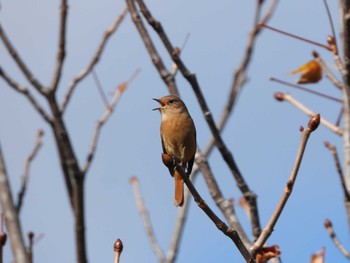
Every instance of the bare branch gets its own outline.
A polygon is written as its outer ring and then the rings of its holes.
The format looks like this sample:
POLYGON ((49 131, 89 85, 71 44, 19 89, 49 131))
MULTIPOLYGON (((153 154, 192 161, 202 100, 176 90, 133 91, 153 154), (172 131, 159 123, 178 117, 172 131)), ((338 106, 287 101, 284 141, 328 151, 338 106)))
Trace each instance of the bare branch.
MULTIPOLYGON (((228 165, 237 182, 238 188, 240 189, 252 208, 252 209, 256 208, 256 196, 249 188, 241 174, 236 164, 232 154, 226 146, 218 130, 214 121, 211 113, 207 105, 195 75, 188 70, 182 61, 179 56, 179 52, 175 49, 174 49, 161 25, 159 21, 155 20, 146 6, 143 1, 137 0, 141 11, 148 22, 153 28, 156 32, 163 43, 165 47, 180 71, 185 78, 191 85, 193 90, 197 97, 198 101, 208 125, 215 139, 215 143, 221 154, 224 159, 228 165)), ((132 17, 139 17, 135 8, 136 7, 130 8, 129 6, 132 17)), ((128 0, 128 4, 133 5, 133 1, 128 0)), ((136 19, 134 22, 138 27, 136 19)), ((256 211, 252 213, 257 214, 256 211)))
POLYGON ((259 25, 266 28, 281 34, 297 39, 301 41, 303 41, 311 44, 317 46, 327 49, 329 51, 333 51, 331 47, 320 43, 309 39, 298 36, 294 34, 289 33, 285 31, 283 31, 279 29, 269 26, 266 24, 262 22, 258 24, 259 25))
POLYGON ((52 82, 50 86, 50 90, 54 91, 57 89, 59 82, 61 78, 61 74, 64 60, 66 52, 65 47, 66 37, 66 33, 67 13, 68 9, 67 0, 61 0, 61 8, 60 6, 61 12, 60 19, 59 40, 59 44, 57 52, 56 65, 56 67, 53 76, 52 82))
POLYGON ((0 198, 1 206, 3 209, 6 228, 8 232, 11 245, 12 252, 15 258, 13 259, 17 262, 25 263, 29 263, 25 248, 21 227, 12 196, 9 182, 2 153, 1 146, 0 147, 0 198))
POLYGON ((327 219, 324 224, 326 229, 329 234, 329 235, 333 242, 339 250, 346 258, 350 259, 350 254, 342 244, 337 237, 334 231, 331 221, 327 219))
POLYGON ((26 191, 28 183, 30 165, 36 156, 39 150, 42 145, 41 138, 43 136, 43 132, 42 130, 38 130, 36 134, 36 137, 35 144, 32 150, 26 159, 24 163, 24 170, 22 178, 22 183, 21 188, 18 194, 18 198, 16 208, 18 215, 20 212, 21 208, 26 191))
POLYGON ((292 192, 297 176, 307 143, 312 132, 316 130, 320 123, 320 116, 321 115, 317 114, 312 116, 309 122, 308 126, 302 133, 302 135, 298 150, 294 164, 283 194, 282 195, 278 204, 269 221, 256 241, 251 249, 251 254, 255 255, 257 251, 263 246, 273 231, 274 227, 280 216, 292 192))
POLYGON ((326 94, 309 89, 302 86, 290 83, 273 77, 271 77, 270 80, 287 86, 304 91, 315 95, 321 97, 325 98, 329 100, 332 100, 336 102, 343 103, 343 100, 339 99, 335 97, 330 96, 326 94))
POLYGON ((121 240, 119 239, 117 239, 114 244, 114 263, 119 263, 121 252, 122 254, 123 248, 123 244, 121 240))
POLYGON ((152 249, 155 253, 158 259, 161 263, 163 263, 167 262, 163 252, 156 239, 155 236, 151 223, 148 212, 145 207, 141 193, 138 180, 135 176, 130 179, 130 184, 132 185, 136 202, 136 205, 143 220, 144 225, 148 238, 149 238, 152 249))
POLYGON ((103 89, 102 85, 95 70, 96 69, 92 69, 92 75, 99 93, 102 100, 105 105, 106 109, 107 108, 109 107, 109 103, 105 93, 103 89))
POLYGON ((256 262, 254 258, 244 244, 236 230, 226 225, 213 211, 207 204, 200 195, 186 174, 186 173, 182 166, 181 166, 174 157, 174 162, 176 166, 176 170, 178 171, 187 187, 191 193, 194 199, 197 204, 203 211, 212 221, 220 231, 232 240, 246 261, 247 262, 254 263, 256 262))
MULTIPOLYGON (((292 95, 282 93, 280 92, 276 92, 275 94, 275 98, 279 101, 285 101, 289 102, 294 106, 310 117, 314 115, 316 113, 314 113, 309 109, 291 96, 292 95)), ((336 126, 324 118, 322 116, 321 120, 321 124, 323 125, 331 131, 338 135, 343 135, 343 130, 337 126, 336 126)))
POLYGON ((113 112, 113 111, 117 105, 122 94, 128 86, 130 84, 140 71, 140 69, 136 70, 128 81, 123 83, 117 87, 111 102, 105 111, 103 115, 99 120, 96 125, 89 153, 88 153, 85 164, 83 167, 82 171, 83 175, 85 175, 89 168, 94 158, 96 152, 97 146, 98 141, 102 126, 106 123, 113 112))
POLYGON ((347 201, 350 201, 350 194, 346 187, 345 179, 343 173, 342 167, 341 166, 339 157, 337 151, 336 147, 332 145, 328 142, 325 142, 324 144, 326 148, 328 148, 332 154, 335 164, 338 174, 340 178, 341 184, 343 191, 345 197, 347 201))
POLYGON ((214 176, 207 160, 203 155, 203 154, 197 151, 196 158, 196 162, 200 170, 201 171, 206 182, 211 195, 214 201, 221 211, 225 217, 229 225, 234 229, 235 229, 245 245, 250 247, 251 243, 241 225, 236 215, 233 207, 228 200, 224 197, 214 176))
POLYGON ((126 15, 129 9, 125 8, 124 9, 114 22, 113 25, 106 30, 96 51, 87 67, 82 70, 77 76, 72 79, 68 87, 67 91, 60 107, 60 111, 63 113, 64 112, 71 97, 78 83, 82 80, 90 73, 93 68, 98 62, 99 61, 108 41, 112 35, 117 29, 123 20, 126 15))
POLYGON ((327 65, 323 59, 319 56, 318 56, 317 60, 321 65, 325 73, 325 74, 330 81, 334 84, 334 86, 341 90, 343 88, 343 84, 338 80, 336 76, 332 73, 327 65))
POLYGON ((7 36, 0 23, 0 37, 2 40, 7 50, 14 60, 20 69, 27 79, 41 94, 45 94, 47 92, 46 91, 43 85, 39 82, 26 65, 12 44, 7 36))
POLYGON ((264 5, 264 1, 257 1, 254 19, 252 28, 250 32, 247 44, 244 53, 243 58, 241 62, 235 71, 230 93, 227 104, 229 108, 228 107, 227 111, 231 111, 232 107, 234 106, 238 96, 240 92, 246 81, 246 78, 248 67, 252 59, 254 49, 258 34, 261 32, 262 27, 258 23, 260 19, 266 23, 271 17, 275 9, 277 4, 277 0, 272 0, 270 6, 265 14, 264 18, 261 18, 262 14, 262 10, 264 5))
POLYGON ((151 58, 154 65, 157 69, 161 77, 166 84, 170 92, 170 94, 177 95, 179 94, 175 81, 172 75, 166 68, 153 43, 137 11, 133 0, 126 0, 130 13, 131 13, 131 17, 142 39, 151 58))
MULTIPOLYGON (((190 194, 189 190, 186 187, 184 190, 184 200, 185 200, 182 208, 177 210, 178 211, 175 222, 171 243, 168 249, 167 256, 167 263, 171 263, 175 262, 180 242, 182 236, 184 231, 184 227, 187 216, 189 210, 189 206, 191 199, 189 198, 190 194)), ((190 180, 193 182, 195 173, 193 168, 193 171, 190 176, 190 180)))
POLYGON ((27 98, 32 105, 38 112, 41 116, 46 122, 51 123, 52 121, 51 117, 50 117, 40 105, 38 101, 35 99, 31 93, 26 87, 22 86, 13 80, 0 66, 0 75, 11 88, 27 97, 27 98))

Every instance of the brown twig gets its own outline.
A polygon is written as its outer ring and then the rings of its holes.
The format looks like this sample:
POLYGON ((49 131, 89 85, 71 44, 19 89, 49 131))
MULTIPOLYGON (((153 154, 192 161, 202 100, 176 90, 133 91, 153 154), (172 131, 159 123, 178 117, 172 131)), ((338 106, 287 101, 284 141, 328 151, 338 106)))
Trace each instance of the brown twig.
MULTIPOLYGON (((179 52, 183 52, 184 49, 188 41, 190 34, 187 34, 183 43, 180 49, 179 48, 179 52)), ((172 77, 173 79, 176 75, 178 71, 177 65, 174 63, 173 63, 171 75, 172 75, 172 77)))
POLYGON ((350 259, 350 254, 342 244, 337 237, 335 233, 333 228, 332 223, 331 221, 327 219, 324 224, 326 229, 329 234, 330 237, 335 245, 346 258, 350 259))
POLYGON ((325 74, 330 81, 334 84, 334 86, 341 90, 343 87, 343 85, 337 78, 330 70, 329 68, 323 59, 319 56, 317 58, 318 61, 321 65, 325 73, 325 74))
POLYGON ((335 125, 339 127, 340 125, 340 123, 342 119, 344 112, 344 108, 342 107, 339 112, 337 119, 335 123, 335 125))
POLYGON ((350 195, 348 190, 347 189, 345 179, 343 173, 342 167, 341 166, 340 161, 336 147, 332 145, 328 142, 324 142, 325 147, 329 149, 331 151, 335 164, 338 174, 340 178, 341 184, 345 198, 349 203, 350 199, 350 195))
POLYGON ((138 180, 137 177, 133 176, 130 180, 130 184, 132 185, 136 202, 136 205, 143 220, 144 225, 147 235, 149 238, 151 246, 157 257, 159 261, 159 262, 163 263, 167 262, 163 252, 156 239, 155 236, 151 223, 148 212, 145 206, 141 193, 138 180))
POLYGON ((125 8, 124 8, 122 12, 117 17, 113 24, 106 30, 96 51, 93 56, 89 64, 82 70, 81 70, 79 74, 73 78, 69 84, 68 88, 60 107, 60 111, 63 113, 64 112, 71 97, 78 83, 82 80, 90 73, 93 68, 98 62, 99 61, 108 41, 112 35, 117 29, 123 20, 123 19, 126 15, 129 9, 125 8))
POLYGON ((0 145, 0 201, 4 214, 4 219, 10 242, 13 256, 14 254, 14 260, 17 262, 29 263, 26 252, 23 238, 22 233, 21 227, 12 196, 7 173, 2 152, 0 145))
POLYGON ((92 70, 92 74, 94 81, 99 93, 102 100, 106 108, 109 108, 109 103, 105 93, 103 89, 102 85, 94 68, 92 70))
MULTIPOLYGON (((245 197, 253 208, 256 207, 256 195, 249 188, 241 174, 235 161, 232 154, 226 146, 214 121, 211 113, 208 107, 196 78, 195 74, 191 73, 186 67, 180 58, 178 52, 174 49, 161 25, 159 21, 155 20, 146 6, 143 1, 137 0, 141 11, 143 15, 156 32, 163 43, 168 52, 171 56, 174 63, 176 63, 178 68, 182 74, 192 87, 193 90, 197 97, 198 101, 208 125, 215 139, 215 143, 221 154, 223 158, 226 162, 230 169, 233 175, 236 180, 238 187, 242 192, 245 197)), ((133 18, 138 16, 137 12, 135 8, 129 8, 133 18)), ((128 4, 129 2, 133 5, 133 0, 127 0, 128 4)))
POLYGON ((123 244, 121 240, 119 239, 117 239, 114 244, 114 263, 119 263, 121 254, 123 250, 123 244))
POLYGON ((228 200, 224 197, 214 176, 207 160, 201 152, 197 150, 196 159, 196 163, 201 171, 206 182, 211 195, 214 201, 225 217, 228 223, 238 234, 242 240, 246 247, 252 245, 241 225, 237 217, 233 207, 228 200))
POLYGON ((95 128, 94 133, 90 147, 90 150, 87 156, 85 164, 83 167, 82 172, 84 176, 87 172, 92 162, 96 152, 97 146, 98 141, 102 126, 106 123, 113 112, 118 103, 121 96, 125 90, 134 79, 139 73, 141 69, 137 69, 127 81, 119 85, 116 89, 110 104, 107 101, 107 107, 103 115, 98 121, 95 128))
POLYGON ((320 119, 321 119, 319 114, 314 114, 311 118, 306 129, 302 133, 302 135, 298 150, 294 164, 283 194, 282 195, 278 204, 269 221, 263 230, 261 234, 254 244, 251 249, 251 254, 255 255, 257 251, 263 246, 273 231, 274 227, 280 216, 292 192, 297 176, 307 143, 312 132, 316 130, 320 123, 320 119))
POLYGON ((326 49, 330 51, 333 51, 331 47, 312 40, 295 35, 281 30, 273 27, 269 26, 262 22, 263 23, 259 23, 259 25, 266 28, 279 33, 296 39, 312 44, 326 49))
POLYGON ((7 36, 0 23, 0 37, 2 40, 8 52, 12 57, 15 62, 29 82, 37 89, 37 91, 41 93, 41 94, 45 94, 46 92, 45 88, 44 87, 37 79, 32 73, 26 65, 20 56, 7 36))
MULTIPOLYGON (((292 95, 282 93, 280 92, 276 92, 275 94, 275 98, 279 101, 286 101, 290 103, 297 108, 310 117, 314 115, 316 113, 314 113, 309 109, 291 96, 292 95)), ((321 124, 323 125, 331 131, 338 135, 342 136, 344 131, 340 128, 336 126, 324 118, 322 116, 321 120, 321 124)))
POLYGON ((28 183, 30 165, 36 156, 42 145, 41 139, 43 135, 43 131, 42 130, 38 130, 36 134, 35 144, 32 150, 28 156, 25 160, 24 165, 24 170, 22 178, 22 183, 21 188, 18 194, 18 198, 16 208, 18 214, 19 214, 22 206, 24 195, 25 195, 28 183))
MULTIPOLYGON (((183 236, 185 222, 187 218, 188 213, 191 199, 189 198, 190 194, 189 190, 186 187, 184 190, 184 200, 185 200, 182 208, 177 210, 179 211, 178 212, 176 218, 171 242, 168 248, 167 257, 167 263, 171 263, 175 262, 178 254, 179 245, 181 240, 182 234, 183 236)), ((190 180, 193 182, 195 179, 195 169, 191 170, 193 171, 190 176, 190 180)))
POLYGON ((61 12, 60 18, 59 39, 59 43, 57 51, 56 65, 51 83, 50 88, 51 91, 55 91, 57 89, 61 76, 63 64, 66 52, 65 47, 66 37, 66 33, 67 15, 68 7, 67 0, 61 0, 61 4, 60 8, 61 12))
POLYGON ((139 15, 135 5, 134 0, 126 0, 129 10, 131 14, 131 17, 141 37, 150 56, 154 65, 157 69, 161 77, 166 84, 171 94, 175 95, 179 95, 175 80, 170 72, 166 68, 152 41, 149 35, 147 30, 144 25, 140 16, 139 15))
POLYGON ((254 258, 244 244, 236 230, 231 227, 227 226, 213 211, 207 204, 203 199, 190 180, 186 174, 186 173, 182 166, 178 164, 174 157, 174 162, 177 170, 181 176, 184 182, 191 193, 194 199, 197 204, 203 211, 212 221, 220 231, 232 240, 246 261, 247 262, 254 263, 256 262, 254 258))
POLYGON ((271 77, 270 80, 287 86, 307 92, 318 96, 321 97, 331 100, 341 103, 343 103, 343 100, 330 96, 326 94, 309 89, 302 86, 287 82, 273 77, 271 77))
POLYGON ((34 233, 30 231, 27 235, 29 243, 29 245, 27 251, 29 262, 32 263, 33 261, 33 253, 34 237, 34 233))
POLYGON ((51 117, 47 114, 45 110, 41 107, 39 103, 34 97, 31 93, 26 87, 22 86, 12 79, 0 66, 0 75, 10 87, 14 89, 15 91, 20 93, 24 95, 38 112, 40 115, 46 122, 51 123, 52 121, 51 117))

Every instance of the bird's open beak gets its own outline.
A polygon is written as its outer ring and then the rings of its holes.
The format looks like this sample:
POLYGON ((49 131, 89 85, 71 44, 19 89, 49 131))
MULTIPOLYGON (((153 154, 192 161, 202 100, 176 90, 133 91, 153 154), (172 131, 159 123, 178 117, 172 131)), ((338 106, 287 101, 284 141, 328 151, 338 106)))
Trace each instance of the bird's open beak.
POLYGON ((156 110, 160 111, 161 109, 164 105, 163 104, 159 99, 154 98, 152 99, 156 101, 160 104, 161 104, 162 107, 160 107, 152 109, 153 111, 156 110))

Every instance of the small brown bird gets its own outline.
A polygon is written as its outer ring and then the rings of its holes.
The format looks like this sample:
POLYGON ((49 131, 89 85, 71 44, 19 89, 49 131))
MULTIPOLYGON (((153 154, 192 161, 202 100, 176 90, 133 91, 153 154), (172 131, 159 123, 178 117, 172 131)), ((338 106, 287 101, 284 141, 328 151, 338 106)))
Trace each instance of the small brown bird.
MULTIPOLYGON (((173 95, 169 95, 158 99, 153 99, 159 103, 160 103, 161 107, 152 110, 158 110, 161 114, 161 124, 160 131, 163 149, 163 153, 167 154, 172 157, 177 159, 177 160, 185 170, 187 175, 189 176, 193 167, 196 150, 196 131, 194 123, 183 101, 179 98, 173 95)), ((174 165, 167 164, 170 174, 174 177, 175 183, 175 201, 174 199, 175 206, 182 206, 184 201, 184 190, 183 181, 180 174, 174 169, 174 165)))

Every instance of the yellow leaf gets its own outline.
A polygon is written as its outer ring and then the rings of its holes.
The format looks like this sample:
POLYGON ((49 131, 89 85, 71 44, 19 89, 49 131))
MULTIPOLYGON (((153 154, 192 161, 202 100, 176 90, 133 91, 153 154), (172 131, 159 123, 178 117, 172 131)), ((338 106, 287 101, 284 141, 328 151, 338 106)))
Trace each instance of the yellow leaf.
POLYGON ((321 80, 322 76, 322 67, 319 62, 315 59, 314 59, 303 65, 297 69, 290 72, 289 74, 295 75, 293 74, 301 73, 300 79, 296 81, 299 84, 303 84, 316 83, 321 80))

